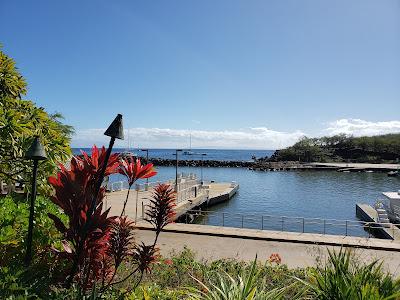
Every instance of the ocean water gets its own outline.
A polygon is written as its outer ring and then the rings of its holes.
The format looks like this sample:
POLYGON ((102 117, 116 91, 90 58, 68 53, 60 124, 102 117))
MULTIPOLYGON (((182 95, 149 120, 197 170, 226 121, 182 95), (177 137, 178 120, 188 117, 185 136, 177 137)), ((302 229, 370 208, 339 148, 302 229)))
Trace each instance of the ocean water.
MULTIPOLYGON (((200 154, 204 153, 207 155, 202 158, 205 160, 234 161, 251 161, 253 155, 260 158, 267 156, 271 156, 274 152, 274 150, 227 150, 205 149, 192 149, 193 155, 184 155, 181 153, 178 155, 180 160, 201 160, 201 156, 200 154)), ((175 149, 149 149, 149 158, 175 159, 175 149)), ((82 150, 90 153, 90 148, 73 148, 73 154, 80 154, 81 149, 82 150)), ((140 156, 145 156, 146 152, 139 151, 138 149, 129 150, 135 153, 140 156)), ((113 152, 122 152, 127 149, 113 149, 113 152)))
MULTIPOLYGON (((303 225, 302 218, 306 218, 304 228, 305 232, 326 233, 342 235, 346 235, 345 222, 340 220, 350 220, 347 231, 347 235, 364 236, 368 234, 356 224, 355 205, 360 202, 373 205, 383 191, 396 191, 400 189, 400 178, 389 177, 384 173, 344 173, 332 171, 290 171, 270 172, 252 171, 245 168, 213 168, 203 167, 204 180, 213 180, 217 182, 237 182, 240 186, 238 193, 229 201, 209 208, 212 212, 207 217, 196 220, 205 224, 230 226, 261 229, 282 230, 282 222, 284 230, 293 231, 303 231, 303 225), (322 219, 327 219, 324 226, 322 219), (310 218, 319 218, 314 220, 310 218)), ((209 157, 222 160, 246 160, 253 155, 270 155, 272 151, 212 150, 209 157)), ((175 178, 175 167, 157 167, 158 174, 149 181, 163 181, 175 178)), ((200 179, 201 169, 197 167, 179 167, 179 172, 190 173, 196 173, 200 179)), ((110 180, 115 181, 123 180, 122 175, 116 175, 110 180)), ((159 150, 160 155, 169 155, 169 150, 159 150)))

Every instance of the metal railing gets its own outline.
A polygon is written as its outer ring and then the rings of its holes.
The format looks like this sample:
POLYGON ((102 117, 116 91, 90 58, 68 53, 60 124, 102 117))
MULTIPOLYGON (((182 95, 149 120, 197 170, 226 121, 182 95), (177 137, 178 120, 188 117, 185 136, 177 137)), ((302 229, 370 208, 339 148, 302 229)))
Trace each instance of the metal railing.
POLYGON ((183 222, 188 223, 205 224, 219 226, 267 230, 285 231, 305 233, 330 234, 348 236, 353 236, 372 237, 375 230, 384 228, 394 236, 396 228, 396 224, 347 220, 312 218, 296 217, 255 214, 246 214, 196 210, 189 210, 185 216, 183 222))
MULTIPOLYGON (((192 186, 200 184, 200 180, 193 174, 180 173, 178 177, 178 189, 183 190, 188 188, 192 186)), ((121 180, 123 181, 106 182, 107 189, 112 192, 119 191, 130 188, 129 187, 127 180, 121 180)), ((166 183, 171 185, 175 185, 175 180, 171 179, 163 182, 157 181, 150 182, 146 183, 136 184, 133 188, 140 191, 145 190, 152 188, 161 183, 166 183)))
MULTIPOLYGON (((107 184, 107 189, 111 192, 119 191, 128 189, 129 187, 128 182, 126 181, 119 181, 115 182, 111 182, 107 184)), ((150 183, 135 184, 132 188, 140 191, 147 190, 154 187, 163 182, 148 182, 150 183)), ((175 183, 172 181, 167 181, 162 183, 168 183, 172 185, 175 183)))
MULTIPOLYGON (((178 203, 201 196, 207 196, 208 194, 207 190, 201 183, 194 174, 186 174, 182 173, 178 178, 177 190, 176 201, 178 203)), ((124 190, 129 188, 127 181, 119 181, 115 182, 111 182, 107 183, 107 189, 112 192, 124 190)), ((146 191, 152 188, 161 183, 162 182, 148 182, 150 183, 136 184, 133 188, 134 190, 139 191, 146 191)), ((171 186, 175 186, 175 180, 169 180, 164 182, 170 184, 171 186)))
POLYGON ((200 184, 196 184, 183 189, 178 188, 176 199, 177 199, 176 202, 179 203, 183 201, 185 201, 189 199, 194 199, 198 197, 202 196, 206 197, 209 194, 207 193, 208 189, 206 189, 200 184))

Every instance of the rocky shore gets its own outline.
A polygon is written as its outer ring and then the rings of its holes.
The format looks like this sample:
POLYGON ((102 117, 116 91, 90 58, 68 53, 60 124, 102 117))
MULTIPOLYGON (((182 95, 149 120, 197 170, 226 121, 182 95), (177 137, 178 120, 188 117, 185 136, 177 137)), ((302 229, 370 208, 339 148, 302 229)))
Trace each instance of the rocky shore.
MULTIPOLYGON (((258 170, 262 171, 273 170, 281 170, 303 168, 305 167, 303 165, 297 162, 269 162, 264 160, 260 161, 259 160, 251 161, 230 161, 208 160, 203 161, 199 160, 179 160, 179 166, 190 167, 218 167, 241 168, 248 168, 252 170, 258 170)), ((151 161, 155 166, 175 166, 176 162, 174 159, 170 159, 152 158, 151 161)), ((146 160, 142 158, 143 162, 146 160)))
MULTIPOLYGON (((240 167, 249 168, 253 166, 254 162, 236 161, 228 161, 208 160, 204 160, 203 162, 200 160, 179 160, 179 166, 192 167, 201 167, 203 164, 203 167, 234 167, 238 168, 240 167)), ((171 159, 151 158, 150 161, 156 166, 175 166, 177 160, 171 159)))

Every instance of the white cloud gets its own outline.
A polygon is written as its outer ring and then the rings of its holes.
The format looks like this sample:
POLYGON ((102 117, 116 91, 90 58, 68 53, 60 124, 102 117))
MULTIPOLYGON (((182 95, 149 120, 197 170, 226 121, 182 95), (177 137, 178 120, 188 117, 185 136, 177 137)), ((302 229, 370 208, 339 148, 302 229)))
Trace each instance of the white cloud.
MULTIPOLYGON (((124 148, 128 147, 128 141, 131 148, 137 147, 154 148, 188 148, 190 134, 192 137, 192 148, 199 148, 242 149, 279 149, 292 145, 306 134, 300 130, 296 130, 292 132, 282 132, 269 129, 265 127, 254 127, 240 130, 228 130, 216 131, 194 130, 159 128, 132 128, 125 131, 125 140, 116 142, 116 147, 124 148)), ((375 135, 400 132, 400 121, 393 121, 373 122, 357 119, 342 119, 328 123, 328 127, 321 131, 321 135, 333 135, 343 133, 356 136, 370 135, 375 135)), ((105 129, 86 129, 84 130, 77 130, 72 142, 72 147, 89 147, 94 144, 99 146, 108 144, 108 138, 103 135, 105 129)))
MULTIPOLYGON (((214 148, 237 149, 276 149, 288 146, 296 142, 304 133, 298 130, 290 133, 276 131, 263 127, 257 127, 241 130, 208 131, 160 128, 132 128, 125 131, 125 140, 116 142, 116 147, 128 147, 128 134, 129 136, 129 144, 133 147, 166 148, 188 148, 190 134, 192 137, 192 148, 214 148)), ((72 142, 73 147, 88 147, 94 144, 101 145, 108 143, 108 139, 103 135, 104 129, 86 129, 84 130, 77 130, 72 142)))
POLYGON ((324 134, 333 135, 342 133, 357 136, 368 136, 384 134, 391 133, 400 133, 400 121, 392 121, 372 122, 359 119, 341 119, 335 121, 328 124, 329 127, 323 131, 324 134))

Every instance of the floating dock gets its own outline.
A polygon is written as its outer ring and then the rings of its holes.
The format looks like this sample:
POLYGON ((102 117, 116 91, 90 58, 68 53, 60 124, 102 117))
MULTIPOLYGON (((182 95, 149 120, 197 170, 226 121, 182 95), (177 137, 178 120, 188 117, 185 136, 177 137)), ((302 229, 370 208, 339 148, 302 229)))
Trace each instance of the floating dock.
POLYGON ((203 186, 205 192, 199 196, 195 198, 190 198, 185 201, 179 202, 176 207, 176 220, 183 216, 189 211, 201 207, 206 207, 230 200, 236 193, 240 186, 236 183, 211 183, 203 186))
POLYGON ((365 222, 369 222, 374 223, 373 225, 374 227, 370 229, 373 234, 384 238, 389 239, 400 242, 400 229, 395 225, 391 223, 385 224, 380 224, 378 218, 378 214, 376 210, 369 204, 365 204, 357 203, 356 206, 356 216, 361 220, 365 222))

